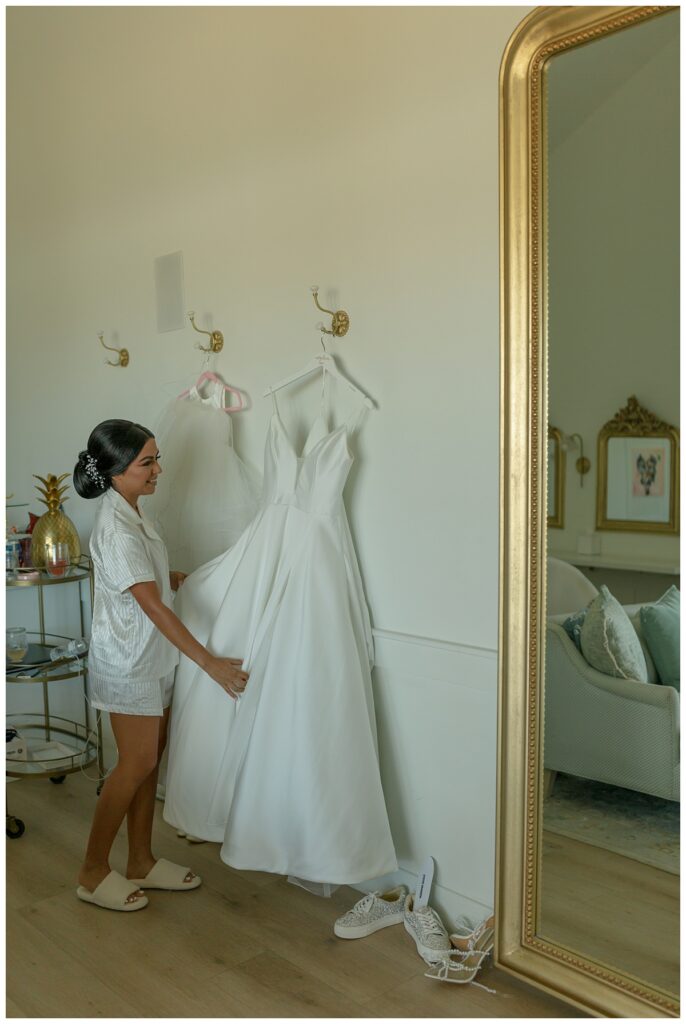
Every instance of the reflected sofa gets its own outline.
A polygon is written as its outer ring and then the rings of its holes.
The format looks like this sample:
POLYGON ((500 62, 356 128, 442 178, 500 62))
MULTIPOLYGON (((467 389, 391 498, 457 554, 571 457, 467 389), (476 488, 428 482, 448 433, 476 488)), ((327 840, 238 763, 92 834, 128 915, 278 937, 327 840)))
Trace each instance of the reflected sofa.
MULTIPOLYGON (((546 639, 544 765, 549 785, 557 771, 630 789, 675 801, 679 801, 679 694, 674 687, 659 685, 651 660, 647 659, 650 682, 616 678, 600 672, 590 666, 562 626, 567 616, 585 607, 598 591, 578 569, 551 557, 548 561, 548 612, 546 639)), ((639 604, 624 607, 640 637, 639 604)))

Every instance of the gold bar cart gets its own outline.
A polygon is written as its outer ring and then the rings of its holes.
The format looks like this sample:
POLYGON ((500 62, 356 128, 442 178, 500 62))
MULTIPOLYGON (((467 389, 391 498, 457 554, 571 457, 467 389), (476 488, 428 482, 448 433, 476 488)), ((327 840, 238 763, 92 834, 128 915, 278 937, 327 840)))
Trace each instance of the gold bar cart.
MULTIPOLYGON (((41 685, 43 709, 41 713, 27 712, 7 715, 6 727, 15 729, 26 740, 27 752, 25 756, 6 758, 6 775, 11 778, 47 778, 56 785, 64 782, 66 776, 98 763, 98 794, 105 776, 101 720, 99 714, 95 713, 95 724, 91 725, 92 712, 87 702, 87 655, 71 656, 54 661, 50 661, 50 648, 66 645, 73 637, 46 632, 44 587, 76 583, 79 591, 80 636, 84 637, 85 629, 83 589, 86 589, 92 615, 94 581, 92 563, 88 556, 82 556, 77 563, 72 564, 64 577, 52 578, 43 569, 37 578, 6 578, 7 595, 16 588, 36 588, 38 603, 39 631, 28 631, 29 651, 24 661, 15 667, 8 664, 6 668, 6 683, 12 685, 41 685), (50 710, 50 687, 77 678, 83 679, 84 714, 82 722, 56 716, 50 710), (31 759, 32 749, 41 751, 35 759, 31 759)), ((23 821, 6 812, 6 833, 9 838, 18 838, 25 830, 23 821)))

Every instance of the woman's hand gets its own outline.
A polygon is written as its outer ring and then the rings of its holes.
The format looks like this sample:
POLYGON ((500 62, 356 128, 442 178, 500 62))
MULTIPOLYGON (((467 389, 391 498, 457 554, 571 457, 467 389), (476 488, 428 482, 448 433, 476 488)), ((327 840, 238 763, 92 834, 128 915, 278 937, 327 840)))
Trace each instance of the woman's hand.
MULTIPOLYGON (((213 655, 197 640, 171 609, 162 602, 157 584, 151 581, 131 585, 130 592, 141 608, 159 630, 180 652, 193 661, 215 681, 234 699, 242 693, 248 680, 248 673, 241 668, 242 663, 241 659, 229 658, 220 658, 213 655)), ((184 573, 170 573, 170 578, 176 575, 185 578, 184 573)))
POLYGON ((249 674, 241 668, 242 660, 231 658, 218 658, 212 656, 208 664, 204 666, 205 672, 226 691, 229 696, 234 700, 243 693, 249 677, 249 674))
POLYGON ((188 575, 180 571, 170 571, 169 575, 170 579, 170 585, 172 590, 176 593, 188 575))

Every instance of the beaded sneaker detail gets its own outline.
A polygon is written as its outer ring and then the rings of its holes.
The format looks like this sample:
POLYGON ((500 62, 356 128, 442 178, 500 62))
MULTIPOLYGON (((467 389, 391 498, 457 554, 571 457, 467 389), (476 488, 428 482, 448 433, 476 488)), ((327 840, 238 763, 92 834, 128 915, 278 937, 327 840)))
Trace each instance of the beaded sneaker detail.
POLYGON ((369 893, 357 902, 352 909, 338 919, 334 926, 334 933, 341 938, 361 938, 388 926, 402 923, 404 916, 404 909, 407 890, 405 886, 399 886, 385 893, 375 892, 369 893))
POLYGON ((413 895, 408 895, 405 901, 404 924, 407 931, 413 938, 420 956, 429 964, 437 963, 452 949, 450 939, 446 929, 436 911, 428 906, 424 906, 415 911, 413 907, 414 899, 413 895))

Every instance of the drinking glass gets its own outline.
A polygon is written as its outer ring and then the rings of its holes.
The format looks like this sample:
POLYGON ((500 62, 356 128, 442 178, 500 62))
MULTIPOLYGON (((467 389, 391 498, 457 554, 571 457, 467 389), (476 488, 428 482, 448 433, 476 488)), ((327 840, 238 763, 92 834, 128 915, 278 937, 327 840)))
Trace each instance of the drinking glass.
POLYGON ((6 629, 6 651, 7 659, 12 662, 17 663, 21 662, 26 655, 28 648, 28 641, 26 628, 20 627, 11 627, 6 629))
POLYGON ((46 570, 49 576, 53 578, 60 578, 65 576, 68 570, 70 563, 69 545, 64 542, 48 542, 46 545, 46 570))
POLYGON ((19 564, 20 544, 18 540, 14 539, 6 539, 6 571, 12 573, 16 570, 19 564))

